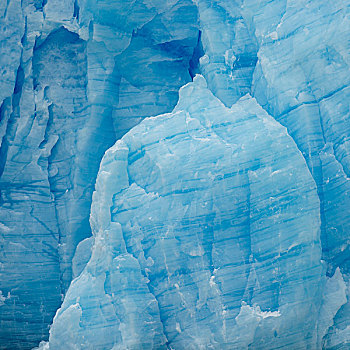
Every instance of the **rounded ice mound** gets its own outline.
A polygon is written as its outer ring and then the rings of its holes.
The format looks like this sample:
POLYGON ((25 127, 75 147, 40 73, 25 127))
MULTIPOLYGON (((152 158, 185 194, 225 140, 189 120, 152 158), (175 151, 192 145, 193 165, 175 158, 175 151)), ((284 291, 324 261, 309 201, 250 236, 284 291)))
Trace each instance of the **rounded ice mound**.
POLYGON ((247 94, 230 108, 226 108, 207 88, 203 77, 198 76, 181 89, 179 101, 173 112, 144 120, 107 151, 101 164, 93 200, 91 217, 94 239, 91 258, 78 278, 72 282, 61 308, 57 313, 50 334, 50 349, 243 349, 248 347, 273 349, 293 344, 293 348, 313 347, 317 337, 317 320, 320 308, 324 272, 321 263, 319 203, 315 185, 302 156, 285 129, 272 118, 247 94))

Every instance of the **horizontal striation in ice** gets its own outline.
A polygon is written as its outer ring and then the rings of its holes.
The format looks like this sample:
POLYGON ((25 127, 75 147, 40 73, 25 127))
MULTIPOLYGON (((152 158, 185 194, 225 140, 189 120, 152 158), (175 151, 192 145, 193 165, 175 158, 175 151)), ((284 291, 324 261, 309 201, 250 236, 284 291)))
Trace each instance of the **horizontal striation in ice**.
MULTIPOLYGON (((335 293, 333 285, 345 286, 340 271, 334 281, 327 284, 321 259, 319 203, 315 183, 300 152, 286 130, 265 112, 248 94, 230 108, 225 107, 207 88, 204 77, 199 76, 180 90, 180 99, 173 112, 144 120, 107 151, 102 161, 93 198, 91 218, 94 240, 90 259, 81 274, 72 283, 51 327, 49 344, 44 345, 52 349, 107 349, 111 348, 148 349, 171 348, 175 349, 240 348, 278 348, 291 346, 296 349, 315 346, 333 321, 333 316, 344 302, 345 292, 335 293), (329 288, 332 303, 322 302, 322 295, 329 288)), ((87 260, 83 255, 80 263, 87 260)))

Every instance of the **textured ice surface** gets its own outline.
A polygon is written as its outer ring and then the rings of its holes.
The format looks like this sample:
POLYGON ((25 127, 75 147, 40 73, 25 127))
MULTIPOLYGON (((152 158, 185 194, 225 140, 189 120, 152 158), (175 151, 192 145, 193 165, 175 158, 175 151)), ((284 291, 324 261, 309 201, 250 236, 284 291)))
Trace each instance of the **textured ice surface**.
POLYGON ((72 282, 61 308, 56 315, 50 333, 50 349, 81 347, 85 349, 109 348, 149 349, 172 348, 176 349, 237 348, 278 348, 292 344, 294 348, 313 348, 325 334, 340 306, 346 302, 344 281, 338 269, 336 282, 326 282, 321 259, 319 200, 315 183, 300 152, 286 130, 271 117, 248 94, 228 109, 207 89, 204 77, 197 76, 193 82, 181 89, 179 102, 172 113, 146 119, 128 133, 107 152, 102 161, 92 203, 91 218, 94 240, 91 257, 82 273, 72 282), (329 294, 329 298, 322 300, 323 295, 329 294), (343 291, 336 288, 343 284, 343 291))
POLYGON ((350 5, 343 0, 1 0, 0 5, 0 349, 29 349, 48 337, 48 328, 58 307, 62 306, 51 329, 50 349, 83 348, 130 348, 185 347, 243 348, 248 347, 318 348, 347 349, 350 345, 349 261, 350 156, 349 82, 350 44, 350 5), (205 76, 181 90, 181 101, 170 115, 149 119, 132 130, 143 118, 171 112, 178 100, 178 92, 197 72, 205 76), (125 185, 110 183, 103 170, 113 153, 121 156, 107 167, 125 185), (91 213, 91 200, 99 166, 101 170, 91 213), (100 167, 105 151, 126 134, 118 146, 107 153, 100 167), (91 238, 89 215, 95 232, 91 238))
POLYGON ((77 243, 91 235, 89 220, 91 197, 100 161, 105 151, 130 128, 147 116, 171 111, 177 101, 179 88, 191 79, 188 67, 198 36, 196 8, 191 1, 154 2, 116 1, 111 2, 91 1, 54 1, 10 0, 0 2, 1 58, 0 102, 1 108, 0 133, 1 140, 0 157, 1 191, 0 214, 0 290, 3 295, 11 295, 0 308, 0 348, 31 348, 48 335, 48 327, 72 278, 72 260, 77 243))

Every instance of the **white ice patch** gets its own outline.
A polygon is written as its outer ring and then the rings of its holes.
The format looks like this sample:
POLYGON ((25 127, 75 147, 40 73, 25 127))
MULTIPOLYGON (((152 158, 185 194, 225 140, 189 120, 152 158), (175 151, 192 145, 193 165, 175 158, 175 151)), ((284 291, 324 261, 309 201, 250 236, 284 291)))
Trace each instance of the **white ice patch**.
POLYGON ((275 31, 272 32, 268 35, 265 37, 270 38, 273 40, 278 40, 278 33, 275 31))
POLYGON ((241 310, 239 314, 236 318, 236 322, 239 317, 246 316, 250 315, 248 316, 256 317, 262 319, 264 319, 270 317, 280 317, 281 315, 280 311, 279 310, 275 311, 262 311, 259 305, 255 305, 251 306, 244 302, 242 302, 241 310))
POLYGON ((225 60, 225 64, 232 69, 237 58, 236 57, 234 54, 232 49, 229 49, 225 51, 225 56, 224 54, 225 60))
POLYGON ((178 333, 181 333, 181 330, 180 325, 177 321, 176 324, 176 329, 178 333))
POLYGON ((49 344, 49 342, 41 341, 38 347, 31 349, 34 350, 48 350, 50 349, 49 344))
POLYGON ((0 306, 4 305, 6 300, 10 298, 11 296, 9 292, 8 291, 7 297, 4 296, 1 290, 0 291, 0 306))
POLYGON ((10 231, 10 228, 2 223, 0 221, 0 230, 1 230, 6 233, 10 231))
POLYGON ((214 274, 213 276, 211 276, 209 283, 211 287, 215 286, 216 284, 214 280, 215 278, 214 274))
POLYGON ((207 56, 206 54, 202 56, 199 60, 200 65, 204 65, 208 64, 210 60, 208 54, 207 56))

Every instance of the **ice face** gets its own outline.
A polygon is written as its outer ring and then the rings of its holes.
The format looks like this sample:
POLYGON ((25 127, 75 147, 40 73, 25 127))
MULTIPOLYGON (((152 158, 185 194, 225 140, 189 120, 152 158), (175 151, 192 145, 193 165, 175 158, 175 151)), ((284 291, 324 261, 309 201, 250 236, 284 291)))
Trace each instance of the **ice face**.
MULTIPOLYGON (((279 22, 267 29, 262 19, 267 16, 268 6, 261 8, 261 22, 254 23, 260 47, 258 54, 259 58, 253 81, 254 96, 280 123, 286 127, 306 159, 310 170, 318 186, 318 190, 321 202, 322 229, 324 258, 329 262, 329 273, 333 274, 337 266, 341 266, 345 272, 348 268, 348 241, 349 223, 346 207, 349 207, 349 142, 349 104, 342 102, 348 99, 349 93, 349 69, 350 59, 349 42, 345 39, 350 33, 350 22, 346 14, 348 10, 340 0, 330 3, 297 1, 296 7, 287 7, 280 17, 279 22), (305 18, 302 27, 295 28, 299 17, 305 18), (337 30, 339 26, 343 28, 341 32, 337 30), (297 5, 305 5, 302 9, 297 5), (327 28, 324 32, 321 28, 327 28)), ((256 7, 252 6, 248 11, 254 11, 256 7)))
POLYGON ((42 344, 44 348, 91 347, 167 348, 231 347, 342 348, 350 344, 349 261, 349 133, 349 7, 344 0, 260 0, 109 0, 9 0, 0 2, 0 310, 0 348, 29 349, 48 337, 48 326, 61 305, 52 327, 50 344, 42 344), (108 171, 124 185, 114 184, 103 171, 108 158, 112 162, 108 171), (182 89, 178 105, 178 91, 198 73, 204 76, 182 89), (99 167, 100 173, 92 209, 91 202, 99 167), (119 143, 107 153, 101 165, 103 154, 119 139, 119 143), (144 118, 159 115, 155 118, 139 124, 144 118), (94 231, 92 238, 89 217, 94 231))
POLYGON ((5 299, 1 307, 0 348, 32 348, 48 335, 48 327, 72 279, 72 261, 77 244, 91 235, 89 220, 91 199, 99 164, 104 153, 114 142, 145 117, 171 111, 177 102, 179 88, 192 79, 187 68, 198 40, 197 13, 195 5, 190 1, 180 1, 151 3, 116 1, 112 3, 88 1, 26 1, 8 0, 0 3, 1 51, 0 65, 1 69, 0 94, 1 115, 0 128, 1 145, 0 154, 1 193, 0 212, 1 251, 0 256, 0 290, 5 299))
MULTIPOLYGON (((200 61, 199 71, 206 77, 210 88, 228 107, 250 87, 250 92, 264 109, 286 128, 302 153, 315 180, 320 201, 322 257, 327 263, 327 274, 330 278, 339 266, 345 279, 349 285, 349 209, 350 205, 349 158, 349 140, 350 134, 349 111, 349 42, 346 38, 350 35, 349 8, 343 1, 263 1, 245 0, 232 2, 221 0, 212 2, 197 0, 205 54, 200 61), (243 69, 238 58, 244 55, 244 62, 255 62, 253 75, 247 63, 243 69)), ((348 346, 350 332, 347 328, 350 316, 349 305, 341 309, 329 336, 339 340, 327 341, 328 346, 348 346)))
MULTIPOLYGON (((81 347, 85 349, 107 348, 162 348, 186 349, 267 347, 275 349, 290 343, 297 348, 312 347, 318 340, 318 328, 324 336, 337 310, 346 302, 345 292, 333 295, 331 305, 321 302, 326 285, 321 255, 319 202, 315 183, 300 152, 286 130, 264 111, 251 96, 246 95, 230 108, 225 107, 207 88, 203 77, 198 76, 181 90, 179 102, 172 113, 146 119, 130 131, 107 152, 102 161, 94 192, 90 219, 94 236, 91 258, 82 273, 71 284, 61 308, 57 313, 50 332, 50 349, 81 347), (333 310, 333 316, 323 315, 323 329, 318 317, 323 307, 333 310)), ((339 271, 339 283, 344 283, 339 271)))

